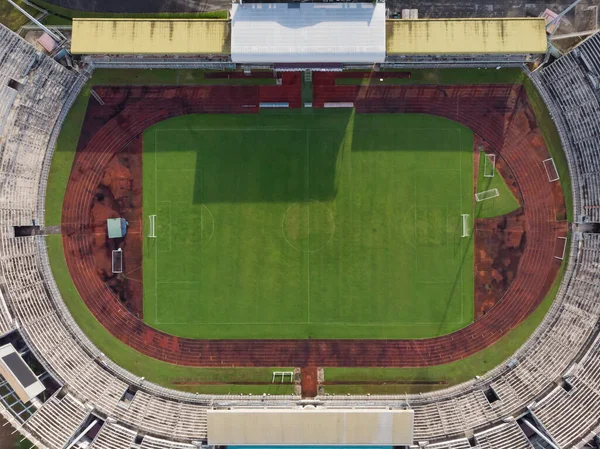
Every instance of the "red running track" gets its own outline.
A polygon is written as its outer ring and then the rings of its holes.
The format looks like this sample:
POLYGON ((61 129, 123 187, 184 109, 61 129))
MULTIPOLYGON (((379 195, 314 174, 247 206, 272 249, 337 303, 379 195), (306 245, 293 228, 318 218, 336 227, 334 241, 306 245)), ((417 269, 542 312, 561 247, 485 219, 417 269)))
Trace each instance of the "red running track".
MULTIPOLYGON (((515 175, 523 195, 527 240, 516 277, 500 302, 469 326, 451 334, 435 338, 418 340, 195 340, 176 337, 151 328, 133 315, 115 298, 95 273, 94 260, 90 253, 93 236, 90 230, 90 211, 94 193, 103 175, 103 168, 111 158, 148 127, 170 117, 190 113, 215 113, 220 112, 253 113, 262 89, 254 86, 147 89, 140 100, 128 106, 104 125, 76 155, 63 207, 63 240, 68 268, 81 297, 98 320, 115 336, 137 351, 163 361, 188 366, 224 367, 259 366, 287 366, 422 367, 452 362, 469 356, 491 345, 520 323, 537 307, 551 286, 560 264, 553 256, 558 236, 566 236, 566 223, 556 221, 557 211, 564 208, 562 194, 552 190, 555 185, 549 183, 541 161, 549 156, 522 86, 475 86, 385 86, 356 88, 352 98, 332 101, 354 101, 358 113, 391 112, 415 112, 439 115, 460 122, 491 143, 505 159, 515 175)), ((314 104, 323 103, 323 96, 348 95, 345 88, 336 93, 336 86, 326 86, 322 89, 315 85, 314 104)))

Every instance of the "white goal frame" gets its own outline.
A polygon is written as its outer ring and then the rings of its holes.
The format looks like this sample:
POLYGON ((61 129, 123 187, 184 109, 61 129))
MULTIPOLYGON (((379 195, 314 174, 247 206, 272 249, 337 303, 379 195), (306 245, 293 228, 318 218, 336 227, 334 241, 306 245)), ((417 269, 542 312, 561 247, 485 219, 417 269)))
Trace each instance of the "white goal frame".
POLYGON ((119 248, 116 250, 112 250, 112 273, 117 274, 122 273, 123 271, 123 257, 122 250, 123 249, 119 248))
POLYGON ((479 202, 491 199, 500 196, 500 194, 497 188, 493 188, 495 189, 492 189, 481 192, 475 194, 476 201, 479 202))
POLYGON ((294 372, 292 371, 276 371, 272 373, 272 379, 271 383, 275 383, 276 379, 280 377, 281 377, 281 383, 284 383, 286 378, 289 377, 289 381, 291 384, 294 380, 294 372))
POLYGON ((557 168, 553 159, 554 158, 549 158, 542 161, 547 175, 549 183, 557 181, 561 178, 560 177, 557 168), (549 165, 554 170, 554 174, 550 174, 549 165))
POLYGON ((488 154, 484 153, 485 160, 484 161, 484 175, 482 175, 486 178, 493 178, 495 175, 495 171, 496 155, 492 153, 488 154), (491 175, 488 171, 491 164, 491 175))
POLYGON ((471 229, 469 225, 469 221, 470 215, 468 214, 461 214, 462 220, 462 233, 461 237, 469 237, 470 235, 470 231, 471 229))
POLYGON ((156 215, 149 215, 149 227, 148 238, 156 238, 156 215))

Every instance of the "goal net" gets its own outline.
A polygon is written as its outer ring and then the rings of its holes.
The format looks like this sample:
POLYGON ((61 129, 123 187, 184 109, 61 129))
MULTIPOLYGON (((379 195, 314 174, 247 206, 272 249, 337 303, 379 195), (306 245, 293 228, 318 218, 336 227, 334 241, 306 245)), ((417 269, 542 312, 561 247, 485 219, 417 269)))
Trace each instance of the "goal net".
POLYGON ((156 215, 149 215, 149 228, 148 237, 151 238, 156 238, 156 215))
POLYGON ((484 177, 489 178, 493 178, 495 173, 495 169, 496 155, 494 154, 487 154, 483 153, 485 154, 484 165, 484 177))
POLYGON ((112 273, 122 273, 123 271, 123 256, 122 249, 120 248, 112 251, 112 273))
POLYGON ((469 218, 470 218, 469 214, 462 214, 462 233, 461 237, 469 237, 471 228, 469 225, 469 218))
POLYGON ((493 188, 495 189, 488 190, 478 193, 476 193, 475 198, 476 196, 476 201, 479 202, 494 198, 499 196, 499 192, 497 188, 493 188))
POLYGON ((289 378, 289 382, 292 383, 294 379, 294 372, 292 371, 280 372, 276 371, 272 373, 272 383, 275 383, 280 377, 281 379, 281 383, 284 383, 287 378, 289 378))

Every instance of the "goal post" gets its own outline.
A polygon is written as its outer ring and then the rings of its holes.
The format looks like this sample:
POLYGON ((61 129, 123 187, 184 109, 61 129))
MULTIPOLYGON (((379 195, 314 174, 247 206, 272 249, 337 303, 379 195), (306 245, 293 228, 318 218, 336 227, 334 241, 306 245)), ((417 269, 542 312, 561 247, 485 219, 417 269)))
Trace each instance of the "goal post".
POLYGON ((151 238, 156 238, 156 215, 149 215, 149 228, 148 237, 151 238))
POLYGON ((112 273, 122 273, 123 271, 123 253, 121 248, 116 249, 118 250, 113 250, 112 253, 112 273))
POLYGON ((284 383, 289 376, 289 381, 291 384, 294 380, 294 372, 292 371, 276 371, 272 373, 272 379, 271 383, 275 383, 280 377, 281 379, 281 383, 284 383))
POLYGON ((485 158, 484 161, 484 177, 487 178, 493 178, 495 173, 495 168, 496 156, 495 154, 491 154, 483 153, 485 158))
POLYGON ((500 194, 497 188, 493 188, 495 189, 492 189, 481 192, 475 194, 476 200, 478 202, 479 202, 494 198, 499 196, 500 194))
POLYGON ((470 219, 470 215, 468 214, 461 214, 462 218, 462 233, 461 237, 469 237, 471 232, 470 219))

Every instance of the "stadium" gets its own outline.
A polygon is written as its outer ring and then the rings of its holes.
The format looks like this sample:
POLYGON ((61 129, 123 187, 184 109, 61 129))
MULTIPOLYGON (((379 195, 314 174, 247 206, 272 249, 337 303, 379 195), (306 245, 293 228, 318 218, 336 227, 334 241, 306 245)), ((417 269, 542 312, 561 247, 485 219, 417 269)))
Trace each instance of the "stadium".
POLYGON ((8 1, 23 23, 0 27, 0 412, 24 446, 45 449, 191 449, 221 447, 350 447, 460 449, 600 448, 600 40, 597 5, 586 1, 521 17, 441 17, 376 1, 270 3, 233 1, 226 13, 76 13, 68 1, 8 1))

